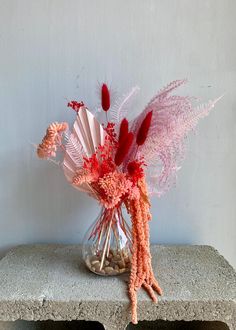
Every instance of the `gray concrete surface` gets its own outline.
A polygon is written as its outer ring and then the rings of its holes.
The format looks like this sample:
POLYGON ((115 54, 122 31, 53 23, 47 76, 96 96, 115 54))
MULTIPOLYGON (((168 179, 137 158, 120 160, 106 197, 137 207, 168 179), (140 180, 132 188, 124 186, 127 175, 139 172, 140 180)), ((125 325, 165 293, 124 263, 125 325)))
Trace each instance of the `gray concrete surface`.
MULTIPOLYGON (((83 320, 98 321, 104 325, 105 329, 125 329, 130 320, 129 300, 127 294, 127 287, 128 275, 123 275, 118 277, 104 278, 87 271, 81 259, 81 247, 74 245, 29 245, 18 247, 9 252, 0 262, 0 321, 14 321, 19 319, 31 321, 42 320, 68 321, 73 320, 83 320)), ((139 320, 163 320, 176 321, 181 320, 190 321, 194 320, 219 321, 226 323, 231 330, 236 328, 236 273, 226 260, 213 248, 208 246, 152 246, 153 266, 157 277, 164 291, 164 295, 159 298, 158 304, 152 303, 146 293, 141 290, 138 297, 139 303, 138 310, 139 320)), ((2 327, 11 324, 1 322, 2 327)))

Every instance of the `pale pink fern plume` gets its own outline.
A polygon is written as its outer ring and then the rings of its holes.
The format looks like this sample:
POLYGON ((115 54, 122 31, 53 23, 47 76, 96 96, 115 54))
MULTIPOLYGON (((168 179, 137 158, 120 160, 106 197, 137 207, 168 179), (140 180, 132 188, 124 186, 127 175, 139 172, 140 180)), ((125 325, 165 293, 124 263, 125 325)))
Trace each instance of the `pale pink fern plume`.
MULTIPOLYGON (((147 114, 149 112, 153 110, 154 112, 157 111, 171 107, 175 101, 179 101, 182 97, 183 101, 187 98, 185 97, 177 96, 173 95, 171 96, 169 95, 173 90, 186 83, 188 81, 185 79, 181 80, 177 80, 172 82, 162 89, 152 98, 144 109, 132 123, 132 131, 136 133, 139 128, 140 124, 143 120, 147 114)), ((156 119, 153 116, 152 123, 152 128, 156 119)), ((180 106, 178 110, 183 110, 180 106)), ((161 121, 164 118, 160 118, 161 121)))
MULTIPOLYGON (((200 119, 208 115, 211 110, 219 99, 207 103, 194 108, 192 105, 193 98, 184 96, 169 95, 173 90, 187 81, 185 80, 179 80, 171 83, 157 94, 148 104, 144 110, 132 123, 132 130, 136 133, 145 115, 150 111, 153 111, 153 118, 148 137, 144 145, 138 149, 137 157, 144 156, 147 167, 147 171, 146 175, 150 194, 158 194, 159 196, 166 192, 175 182, 176 178, 176 174, 185 155, 185 139, 190 131, 194 129, 200 119)), ((127 158, 132 158, 136 152, 134 145, 127 158)))
POLYGON ((109 118, 111 122, 120 123, 122 119, 126 117, 129 111, 130 113, 131 109, 131 105, 133 100, 140 90, 138 86, 136 86, 132 88, 129 93, 122 96, 121 98, 117 99, 114 105, 111 109, 109 113, 109 118))

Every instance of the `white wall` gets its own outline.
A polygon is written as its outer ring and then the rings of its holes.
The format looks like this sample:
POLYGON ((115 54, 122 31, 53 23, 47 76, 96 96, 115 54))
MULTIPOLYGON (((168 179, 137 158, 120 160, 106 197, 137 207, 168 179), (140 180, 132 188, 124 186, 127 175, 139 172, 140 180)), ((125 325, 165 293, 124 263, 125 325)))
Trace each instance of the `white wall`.
POLYGON ((236 183, 236 160, 235 149, 236 127, 236 25, 235 20, 236 0, 96 0, 0 0, 0 107, 1 111, 0 130, 1 137, 0 154, 1 179, 0 192, 0 245, 2 253, 16 244, 39 242, 54 242, 75 243, 80 242, 87 227, 94 218, 98 209, 96 203, 68 185, 60 170, 49 163, 38 160, 29 142, 39 142, 48 124, 55 120, 64 120, 72 122, 73 115, 66 107, 66 99, 83 99, 91 108, 98 103, 96 90, 99 81, 107 80, 118 93, 123 93, 136 84, 141 87, 137 110, 142 108, 150 98, 162 85, 179 78, 188 77, 191 83, 180 92, 198 96, 203 100, 216 97, 226 91, 226 95, 209 117, 199 125, 198 134, 190 137, 188 155, 179 176, 177 188, 161 199, 153 199, 151 230, 151 242, 166 243, 209 244, 215 246, 236 267, 236 203, 235 199, 236 183))

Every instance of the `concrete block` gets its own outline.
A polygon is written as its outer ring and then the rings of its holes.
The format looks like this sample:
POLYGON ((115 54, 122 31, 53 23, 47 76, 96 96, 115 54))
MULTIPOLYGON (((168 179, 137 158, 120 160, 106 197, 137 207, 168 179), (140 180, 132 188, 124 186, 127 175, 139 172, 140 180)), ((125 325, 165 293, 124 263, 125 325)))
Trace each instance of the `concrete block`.
MULTIPOLYGON (((130 321, 130 304, 127 292, 128 275, 107 278, 95 275, 86 269, 81 258, 81 245, 24 245, 11 250, 0 262, 0 321, 29 320, 27 321, 48 320, 60 321, 83 320, 98 321, 104 325, 105 329, 125 329, 130 321)), ((221 321, 228 325, 230 330, 236 330, 236 273, 226 260, 213 248, 208 246, 156 246, 151 247, 153 267, 164 294, 159 300, 158 304, 154 304, 142 289, 138 294, 138 310, 139 320, 148 320, 190 321, 194 320, 207 321, 221 321)))

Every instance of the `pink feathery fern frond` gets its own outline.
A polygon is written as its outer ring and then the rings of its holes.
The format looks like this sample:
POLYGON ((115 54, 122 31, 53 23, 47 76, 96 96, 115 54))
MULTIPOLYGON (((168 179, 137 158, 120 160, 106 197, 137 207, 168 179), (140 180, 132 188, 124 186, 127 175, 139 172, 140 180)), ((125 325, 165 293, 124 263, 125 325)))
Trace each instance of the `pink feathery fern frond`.
MULTIPOLYGON (((142 112, 131 122, 131 130, 136 137, 140 126, 148 112, 153 111, 152 124, 150 128, 149 134, 149 138, 160 133, 162 127, 166 127, 170 116, 173 116, 174 118, 182 113, 191 109, 191 102, 192 98, 174 95, 169 95, 174 89, 186 83, 186 79, 181 80, 177 80, 172 82, 158 92, 151 100, 146 106, 142 112)), ((124 162, 124 166, 128 166, 127 165, 128 160, 133 158, 136 152, 136 148, 133 144, 124 162)))
POLYGON ((160 195, 166 192, 175 182, 176 178, 176 174, 180 167, 185 155, 185 141, 188 133, 194 129, 200 119, 208 115, 211 110, 219 99, 207 103, 194 108, 192 102, 194 98, 186 96, 170 95, 173 90, 187 81, 185 80, 178 80, 171 83, 165 88, 160 91, 148 104, 140 115, 135 118, 131 124, 131 130, 136 136, 141 122, 149 111, 153 111, 152 122, 147 139, 143 145, 138 148, 138 152, 132 145, 124 163, 124 167, 127 166, 127 159, 131 159, 135 157, 145 157, 145 163, 148 164, 146 173, 148 185, 150 193, 156 193, 160 195))
POLYGON ((114 106, 111 109, 109 114, 111 116, 109 117, 112 122, 118 123, 125 117, 126 117, 129 110, 130 105, 132 101, 137 94, 139 90, 139 87, 136 86, 135 88, 134 86, 128 94, 126 94, 116 101, 114 106))
POLYGON ((139 152, 141 155, 145 155, 145 160, 148 165, 155 166, 156 170, 151 171, 147 173, 150 192, 159 194, 160 195, 166 192, 175 182, 176 174, 185 155, 185 139, 190 131, 194 130, 197 124, 200 119, 206 117, 219 99, 214 101, 210 101, 206 104, 201 105, 195 108, 190 108, 189 101, 186 97, 186 104, 183 104, 183 99, 180 99, 178 104, 171 108, 155 112, 156 120, 155 127, 152 127, 152 131, 148 137, 146 143, 140 148, 139 152), (183 107, 184 111, 180 111, 179 106, 183 107), (159 115, 161 119, 157 120, 159 115))
POLYGON ((66 150, 68 157, 72 160, 76 167, 77 168, 79 168, 83 166, 84 158, 84 152, 83 148, 81 144, 74 134, 72 134, 68 137, 68 141, 66 145, 66 150))
POLYGON ((186 83, 187 83, 187 79, 182 79, 180 80, 176 80, 171 82, 166 86, 159 91, 149 103, 149 104, 155 102, 156 99, 159 98, 165 97, 180 86, 186 83))
MULTIPOLYGON (((177 95, 172 96, 168 96, 173 90, 186 83, 188 81, 185 79, 181 80, 176 80, 172 82, 158 92, 149 102, 144 109, 132 123, 132 125, 131 130, 136 133, 140 124, 143 120, 148 112, 153 111, 159 110, 172 107, 177 101, 179 106, 182 99, 183 103, 186 101, 186 97, 176 96, 177 95)), ((178 108, 182 110, 180 106, 178 108)))

